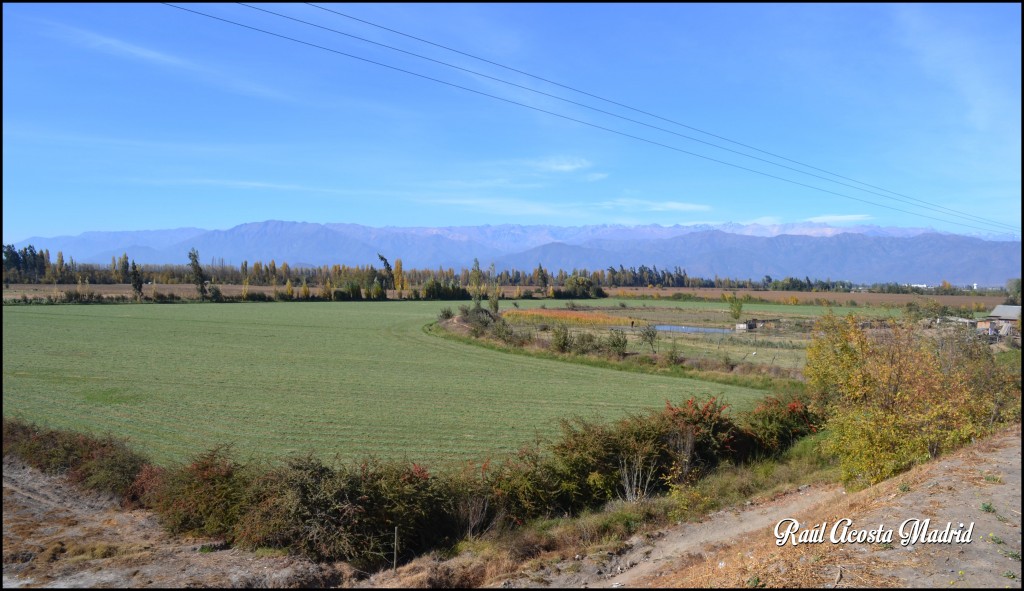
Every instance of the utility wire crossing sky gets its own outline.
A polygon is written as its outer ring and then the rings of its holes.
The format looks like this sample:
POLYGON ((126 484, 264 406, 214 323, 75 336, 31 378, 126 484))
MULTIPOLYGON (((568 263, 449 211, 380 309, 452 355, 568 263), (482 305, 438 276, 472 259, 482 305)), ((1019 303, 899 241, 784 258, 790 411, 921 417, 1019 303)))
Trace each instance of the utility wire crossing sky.
POLYGON ((4 5, 4 240, 96 230, 229 226, 262 219, 350 222, 381 226, 517 223, 587 224, 808 223, 913 226, 980 235, 1020 235, 1020 5, 640 5, 343 5, 166 5, 4 5), (665 123, 705 135, 706 140, 668 128, 665 123))

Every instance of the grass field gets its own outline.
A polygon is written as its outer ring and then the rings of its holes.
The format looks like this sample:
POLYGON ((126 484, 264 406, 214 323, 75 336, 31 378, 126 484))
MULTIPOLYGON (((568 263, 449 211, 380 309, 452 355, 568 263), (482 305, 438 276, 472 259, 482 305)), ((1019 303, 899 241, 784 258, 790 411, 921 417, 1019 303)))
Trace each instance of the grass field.
POLYGON ((765 395, 762 391, 691 380, 622 372, 503 353, 427 335, 421 329, 451 302, 384 302, 376 303, 275 303, 233 304, 4 306, 3 311, 3 413, 50 425, 125 436, 159 461, 177 460, 220 443, 233 443, 241 453, 267 457, 310 450, 319 455, 406 457, 432 465, 460 459, 479 459, 513 449, 539 435, 554 433, 557 418, 577 414, 610 418, 698 395, 719 395, 740 409, 765 395))

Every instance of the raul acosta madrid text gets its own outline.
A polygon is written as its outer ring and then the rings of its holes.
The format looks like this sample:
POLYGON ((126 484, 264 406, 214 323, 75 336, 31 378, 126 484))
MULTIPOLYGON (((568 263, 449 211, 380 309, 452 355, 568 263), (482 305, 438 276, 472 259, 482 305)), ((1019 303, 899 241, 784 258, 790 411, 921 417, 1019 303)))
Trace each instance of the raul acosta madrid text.
MULTIPOLYGON (((887 529, 881 524, 872 529, 854 529, 852 519, 844 518, 837 521, 829 528, 826 521, 808 528, 801 528, 797 519, 787 518, 777 522, 774 531, 777 546, 789 544, 795 546, 806 543, 823 543, 828 535, 828 541, 834 544, 845 543, 867 543, 871 544, 892 543, 894 538, 894 528, 887 529)), ((901 546, 916 544, 962 544, 971 543, 974 523, 969 524, 948 522, 941 526, 933 526, 930 519, 919 519, 914 518, 903 521, 895 531, 898 535, 901 546)))

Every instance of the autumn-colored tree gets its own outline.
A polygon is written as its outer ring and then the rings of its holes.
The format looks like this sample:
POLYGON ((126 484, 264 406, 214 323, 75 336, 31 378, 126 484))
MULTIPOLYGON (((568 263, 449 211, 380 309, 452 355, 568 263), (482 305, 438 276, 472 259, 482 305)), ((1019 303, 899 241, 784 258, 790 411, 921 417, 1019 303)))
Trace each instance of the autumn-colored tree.
POLYGON ((306 278, 304 276, 300 290, 300 297, 304 300, 308 300, 310 296, 310 290, 307 284, 306 278))
POLYGON ((404 274, 402 260, 396 257, 393 270, 394 282, 394 288, 400 292, 407 289, 406 279, 404 274))
POLYGON ((64 277, 65 271, 65 263, 62 251, 58 251, 57 256, 55 268, 55 282, 62 282, 64 277))
POLYGON ((469 274, 469 284, 471 293, 473 297, 474 301, 479 301, 482 295, 483 274, 478 259, 474 257, 473 267, 469 274))
POLYGON ((128 255, 124 252, 117 262, 118 264, 118 282, 123 283, 129 282, 130 276, 129 278, 130 270, 128 255))
POLYGON ((852 315, 840 320, 829 313, 816 324, 814 339, 809 347, 805 374, 817 407, 828 413, 831 436, 828 446, 840 459, 843 480, 848 484, 866 485, 881 481, 917 463, 940 455, 986 433, 1002 422, 1020 420, 1020 383, 996 365, 990 350, 969 330, 925 334, 911 322, 893 322, 885 327, 864 329, 852 315))
POLYGON ((292 283, 290 279, 287 279, 285 287, 285 294, 287 299, 291 300, 294 296, 294 289, 292 283))

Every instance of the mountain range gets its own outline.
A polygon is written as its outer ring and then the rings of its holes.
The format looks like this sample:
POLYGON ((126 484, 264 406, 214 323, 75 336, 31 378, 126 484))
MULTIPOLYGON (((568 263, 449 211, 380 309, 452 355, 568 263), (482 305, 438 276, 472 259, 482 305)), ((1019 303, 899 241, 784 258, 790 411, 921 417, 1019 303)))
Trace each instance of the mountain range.
POLYGON ((1021 240, 987 240, 976 237, 939 233, 924 228, 884 228, 875 226, 833 227, 818 223, 770 225, 597 225, 573 227, 511 224, 455 227, 372 227, 355 224, 267 221, 243 224, 227 230, 189 228, 149 231, 87 232, 77 236, 33 237, 15 244, 18 249, 30 244, 81 262, 106 264, 123 253, 142 264, 186 264, 189 250, 196 247, 203 261, 239 265, 242 261, 287 262, 293 267, 329 264, 379 264, 378 252, 393 261, 400 257, 407 268, 469 267, 476 257, 483 266, 530 270, 540 264, 549 269, 590 269, 642 265, 685 269, 689 275, 760 279, 766 275, 842 279, 860 283, 889 282, 938 284, 942 279, 957 285, 1003 286, 1009 278, 1021 276, 1021 240))

